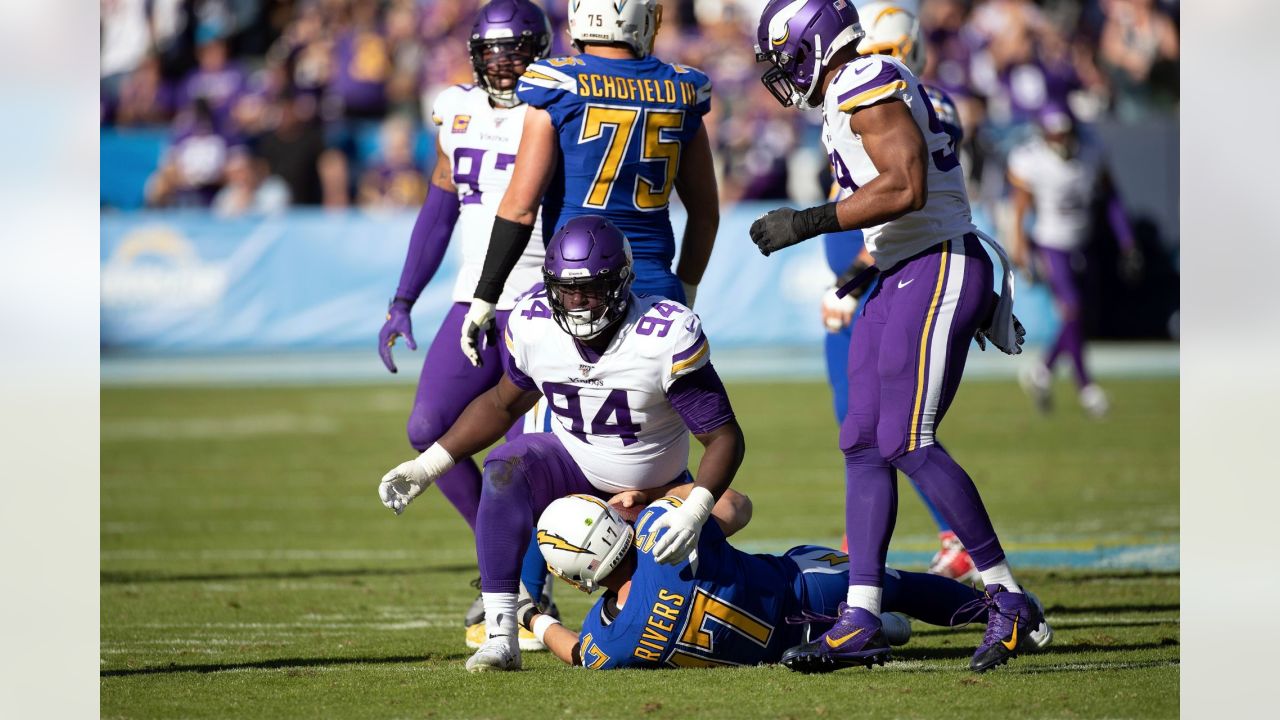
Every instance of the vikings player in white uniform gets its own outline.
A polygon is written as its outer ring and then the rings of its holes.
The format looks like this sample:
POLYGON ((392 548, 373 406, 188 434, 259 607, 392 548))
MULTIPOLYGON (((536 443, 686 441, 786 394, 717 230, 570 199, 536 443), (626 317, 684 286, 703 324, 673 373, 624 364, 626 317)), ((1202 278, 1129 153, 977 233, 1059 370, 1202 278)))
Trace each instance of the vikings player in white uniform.
MULTIPOLYGON (((493 341, 481 352, 482 366, 473 368, 456 343, 474 286, 479 278, 496 209, 509 184, 527 109, 516 97, 515 86, 525 67, 548 54, 551 42, 549 21, 541 9, 527 0, 494 0, 482 8, 472 30, 469 46, 476 83, 445 88, 433 103, 432 120, 437 128, 437 160, 428 194, 414 227, 400 281, 379 336, 379 352, 389 372, 397 372, 390 350, 401 335, 410 349, 416 350, 410 317, 411 308, 440 265, 453 235, 462 243, 462 265, 453 286, 453 304, 427 351, 407 429, 410 444, 421 452, 442 436, 471 400, 496 384, 502 371, 499 345, 493 341)), ((470 458, 461 458, 455 467, 437 481, 442 491, 474 531, 481 486, 481 471, 470 458)), ((497 305, 499 327, 503 326, 517 296, 540 281, 543 246, 540 229, 534 229, 539 241, 528 245, 507 282, 497 305)), ((481 611, 478 602, 467 612, 468 646, 480 646, 471 636, 481 634, 481 611)), ((531 556, 529 586, 539 595, 545 573, 535 551, 531 556)), ((509 432, 512 437, 525 430, 538 431, 536 410, 509 432)), ((541 649, 529 636, 524 638, 525 649, 541 649)))
POLYGON ((934 437, 956 391, 972 339, 988 340, 1007 353, 1020 352, 1021 339, 1012 312, 1012 277, 1001 249, 993 247, 1003 271, 1002 293, 993 294, 995 267, 972 222, 960 163, 918 79, 899 61, 887 55, 858 55, 858 41, 863 35, 857 12, 847 0, 770 0, 757 29, 757 59, 771 64, 762 81, 783 105, 823 108, 824 140, 837 181, 851 194, 845 199, 799 212, 785 207, 760 218, 751 228, 752 239, 765 255, 823 233, 860 228, 880 274, 880 285, 867 295, 850 343, 848 410, 839 435, 846 467, 846 522, 850 559, 848 596, 838 621, 825 635, 786 652, 781 662, 797 671, 820 672, 877 662, 889 655, 880 619, 885 559, 896 516, 898 470, 905 473, 939 509, 969 552, 985 584, 989 607, 987 631, 969 666, 979 672, 995 667, 1027 647, 1026 628, 1040 625, 1040 614, 1015 580, 974 482, 934 437))
POLYGON ((1085 365, 1080 293, 1073 268, 1073 260, 1088 240, 1094 198, 1099 194, 1106 195, 1108 221, 1120 250, 1121 272, 1127 281, 1136 281, 1143 263, 1118 196, 1113 190, 1100 145, 1081 136, 1067 108, 1049 105, 1038 114, 1040 134, 1009 153, 1008 174, 1013 190, 1014 219, 1010 254, 1014 264, 1025 270, 1034 268, 1033 276, 1047 282, 1061 318, 1059 334, 1043 361, 1026 366, 1018 379, 1043 413, 1050 409, 1052 370, 1058 358, 1066 354, 1072 362, 1082 408, 1094 418, 1105 416, 1109 405, 1105 392, 1093 382, 1085 365), (1034 207, 1035 220, 1029 238, 1023 221, 1034 207))
POLYGON ((629 291, 634 275, 629 244, 620 230, 603 216, 585 215, 567 221, 548 243, 543 274, 545 285, 516 304, 505 330, 506 370, 496 386, 472 402, 454 425, 418 458, 398 465, 383 478, 378 492, 384 504, 397 513, 460 459, 485 449, 542 396, 552 410, 552 433, 524 434, 493 450, 485 460, 476 534, 488 638, 466 665, 472 671, 517 669, 522 666, 515 622, 520 561, 528 546, 535 518, 556 498, 577 493, 609 498, 620 491, 649 489, 688 479, 689 432, 706 447, 693 484, 682 504, 656 521, 668 530, 653 550, 657 561, 675 564, 684 560, 696 546, 699 533, 739 467, 746 447, 724 387, 710 362, 710 346, 692 309, 659 296, 636 296, 629 291))

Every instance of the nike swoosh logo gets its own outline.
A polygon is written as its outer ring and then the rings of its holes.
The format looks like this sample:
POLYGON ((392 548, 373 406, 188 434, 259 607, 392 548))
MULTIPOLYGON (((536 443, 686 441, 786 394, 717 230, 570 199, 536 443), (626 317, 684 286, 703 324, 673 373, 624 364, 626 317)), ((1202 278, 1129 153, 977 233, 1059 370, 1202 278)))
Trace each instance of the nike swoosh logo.
POLYGON ((1010 640, 1001 642, 1007 650, 1012 651, 1014 650, 1017 644, 1018 636, 1018 621, 1015 617, 1013 629, 1010 640))
POLYGON ((914 282, 914 278, 905 282, 899 281, 897 285, 898 289, 904 288, 914 282))
POLYGON ((842 637, 834 639, 829 636, 825 637, 825 641, 829 647, 835 648, 858 635, 866 628, 860 628, 842 637))

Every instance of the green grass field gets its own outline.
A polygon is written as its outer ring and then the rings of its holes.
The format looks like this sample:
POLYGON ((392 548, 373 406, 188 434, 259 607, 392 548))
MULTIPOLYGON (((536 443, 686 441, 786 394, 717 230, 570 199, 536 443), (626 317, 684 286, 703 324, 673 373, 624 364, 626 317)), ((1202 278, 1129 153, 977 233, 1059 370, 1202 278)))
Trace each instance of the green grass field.
MULTIPOLYGON (((378 503, 375 484, 386 469, 410 456, 402 429, 413 389, 401 385, 270 389, 107 389, 102 397, 101 573, 101 710, 104 717, 150 718, 297 717, 644 717, 648 718, 975 717, 994 712, 1026 717, 1173 717, 1179 710, 1179 576, 1177 571, 1024 568, 1019 577, 1043 598, 1058 636, 1052 649, 978 677, 966 669, 982 628, 942 629, 915 623, 916 636, 883 668, 804 677, 779 667, 649 673, 597 673, 564 667, 545 654, 525 654, 526 672, 478 677, 464 672, 461 615, 473 597, 474 549, 467 527, 435 490, 397 518, 378 503)), ((1037 417, 1012 382, 968 383, 948 416, 940 437, 976 479, 1016 566, 1019 552, 1177 544, 1178 538, 1178 383, 1170 380, 1109 382, 1115 411, 1106 422, 1086 422, 1063 387, 1056 416, 1037 417)), ((756 551, 780 550, 804 542, 838 543, 843 524, 843 471, 825 385, 732 383, 729 387, 748 440, 747 458, 735 486, 755 500, 755 520, 733 541, 756 551)), ((905 482, 893 550, 920 555, 933 549, 936 533, 905 482)), ((560 584, 557 599, 571 628, 590 605, 588 597, 560 584)))

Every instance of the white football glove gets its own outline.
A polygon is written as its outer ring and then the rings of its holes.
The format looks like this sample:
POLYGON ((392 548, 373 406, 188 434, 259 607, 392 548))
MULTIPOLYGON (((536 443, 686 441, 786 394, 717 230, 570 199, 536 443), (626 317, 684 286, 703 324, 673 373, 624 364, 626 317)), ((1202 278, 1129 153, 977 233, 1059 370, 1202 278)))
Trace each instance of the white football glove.
POLYGON ((837 288, 833 287, 825 292, 822 298, 822 314, 824 325, 828 331, 834 333, 848 327, 857 308, 858 301, 849 294, 842 298, 837 296, 837 288))
POLYGON ((653 557, 660 563, 675 565, 683 561, 696 549, 701 528, 710 516, 715 500, 710 491, 700 487, 695 487, 679 507, 669 510, 657 519, 650 527, 650 531, 656 533, 659 529, 666 528, 667 532, 659 538, 653 550, 653 557))
POLYGON ((495 305, 480 298, 473 298, 463 321, 460 342, 463 353, 474 367, 480 367, 483 363, 480 353, 481 336, 486 336, 490 345, 497 341, 494 322, 495 314, 495 305))
POLYGON ((418 457, 400 464, 384 475, 379 484, 379 496, 384 506, 394 511, 396 515, 400 515, 411 501, 431 486, 433 482, 454 465, 454 460, 444 448, 436 443, 418 457))

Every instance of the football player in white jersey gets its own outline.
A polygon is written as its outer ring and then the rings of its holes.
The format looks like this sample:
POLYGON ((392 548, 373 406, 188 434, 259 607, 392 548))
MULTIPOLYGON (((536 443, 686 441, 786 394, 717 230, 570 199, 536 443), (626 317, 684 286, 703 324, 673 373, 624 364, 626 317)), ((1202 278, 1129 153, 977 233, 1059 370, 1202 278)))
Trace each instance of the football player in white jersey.
MULTIPOLYGON (((527 0, 494 0, 482 8, 472 29, 469 47, 475 78, 474 85, 456 85, 443 90, 433 104, 432 119, 437 128, 437 159, 427 197, 415 223, 400 281, 379 336, 379 353, 389 372, 397 372, 391 353, 396 339, 402 335, 410 349, 416 349, 409 312, 441 263, 453 235, 462 243, 462 265, 452 288, 454 302, 427 351, 407 429, 409 442, 421 452, 442 436, 471 400, 495 385, 501 373, 500 349, 495 341, 482 351, 483 365, 474 368, 461 351, 456 340, 485 256, 486 244, 498 204, 509 184, 527 108, 515 95, 516 82, 527 66, 549 54, 551 26, 542 10, 527 0)), ((438 486, 474 531, 482 474, 471 458, 461 458, 453 469, 438 480, 438 486)), ((497 305, 498 326, 503 327, 517 296, 539 282, 542 257, 541 231, 534 229, 539 241, 528 245, 507 282, 497 305)), ((468 646, 479 647, 476 635, 483 637, 479 597, 464 617, 468 646)), ((527 584, 541 596, 542 574, 540 558, 534 558, 527 584)), ((537 429, 537 411, 511 429, 511 436, 537 429)), ((522 638, 527 650, 541 649, 530 634, 522 638)))
POLYGON ((743 457, 745 444, 725 390, 710 361, 709 346, 697 316, 686 306, 658 296, 635 296, 630 290, 634 275, 627 237, 605 217, 587 215, 571 219, 549 240, 543 272, 545 286, 517 302, 505 330, 506 368, 497 385, 472 402, 448 431, 419 457, 398 466, 384 476, 378 489, 382 503, 399 514, 409 502, 463 458, 486 448, 544 395, 553 413, 551 433, 523 434, 492 451, 485 460, 476 531, 488 639, 466 664, 469 671, 512 670, 522 666, 515 622, 520 561, 528 546, 535 518, 555 499, 578 492, 607 499, 620 491, 650 489, 686 479, 690 432, 705 446, 696 477, 682 504, 658 521, 668 530, 653 551, 658 562, 679 563, 695 548, 702 527, 717 506, 717 517, 736 503, 722 499, 743 457))
POLYGON ((849 591, 838 621, 827 634, 784 653, 783 664, 798 671, 819 672, 880 661, 889 654, 880 619, 885 559, 896 516, 897 470, 906 473, 939 509, 970 553, 986 587, 988 629, 969 666, 979 673, 1003 663, 1027 647, 1025 628, 1039 626, 1041 615, 1016 582, 974 482, 935 439, 935 432, 957 391, 971 340, 990 341, 1008 354, 1020 352, 1021 338, 1012 314, 1012 279, 1002 250, 993 246, 1003 270, 1002 293, 993 294, 995 266, 972 223, 963 176, 948 137, 917 78, 899 61, 888 55, 859 55, 858 44, 864 34, 857 13, 848 0, 770 0, 757 26, 757 60, 771 64, 762 81, 784 106, 823 107, 824 141, 838 182, 851 193, 842 200, 806 210, 778 209, 755 221, 751 237, 765 255, 823 233, 860 228, 881 276, 879 286, 867 295, 850 343, 848 409, 839 435, 846 466, 846 528, 850 552, 849 591))
POLYGON ((1049 105, 1037 116, 1040 134, 1010 152, 1007 171, 1013 190, 1014 216, 1010 254, 1014 264, 1047 283, 1061 318, 1059 334, 1044 360, 1025 367, 1018 379, 1043 413, 1050 409, 1052 370, 1058 358, 1065 354, 1072 361, 1081 407, 1094 418, 1105 416, 1109 405, 1105 392, 1092 380, 1085 365, 1080 293, 1073 268, 1073 260, 1089 237, 1091 212, 1096 194, 1103 193, 1107 199, 1107 214, 1113 235, 1120 247, 1121 271, 1127 281, 1135 281, 1141 271, 1141 259, 1119 198, 1114 192, 1099 145, 1081 136, 1067 108, 1049 105), (1029 238, 1024 221, 1034 207, 1035 220, 1029 238))

